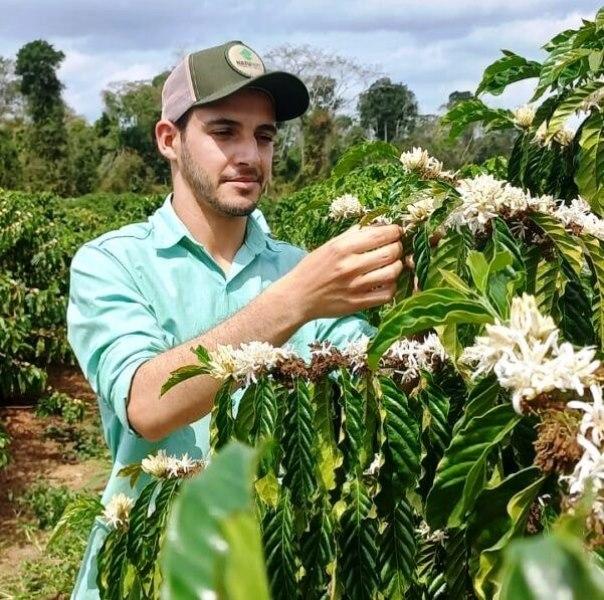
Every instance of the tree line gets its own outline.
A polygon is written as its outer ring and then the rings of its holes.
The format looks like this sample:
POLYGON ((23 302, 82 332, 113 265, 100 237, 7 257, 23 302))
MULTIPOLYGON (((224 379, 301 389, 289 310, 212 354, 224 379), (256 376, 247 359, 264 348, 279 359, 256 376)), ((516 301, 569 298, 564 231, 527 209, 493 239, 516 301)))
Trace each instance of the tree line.
MULTIPOLYGON (((14 57, 0 57, 0 188, 34 191, 49 191, 62 196, 78 196, 93 192, 157 192, 169 188, 169 166, 156 150, 152 128, 160 116, 161 90, 169 69, 148 80, 115 82, 102 91, 103 108, 100 117, 91 123, 68 106, 62 97, 63 84, 57 73, 66 55, 45 40, 35 40, 24 45, 14 57)), ((276 145, 272 192, 278 194, 290 192, 326 176, 346 148, 363 140, 382 139, 404 148, 419 145, 442 157, 447 165, 454 168, 466 163, 480 163, 493 156, 508 153, 511 137, 505 132, 486 133, 477 125, 460 138, 452 139, 437 114, 420 114, 415 94, 404 83, 392 81, 376 68, 308 46, 281 45, 270 50, 265 57, 268 68, 288 70, 298 75, 308 86, 311 99, 309 111, 299 119, 280 124, 276 145)), ((472 97, 472 92, 453 91, 442 108, 449 108, 460 100, 472 97)))

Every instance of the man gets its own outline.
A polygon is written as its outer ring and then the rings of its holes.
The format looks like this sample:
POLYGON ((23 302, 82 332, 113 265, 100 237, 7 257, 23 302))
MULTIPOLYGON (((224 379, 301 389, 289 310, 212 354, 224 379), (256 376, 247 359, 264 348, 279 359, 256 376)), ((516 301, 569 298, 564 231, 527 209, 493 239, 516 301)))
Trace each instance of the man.
MULTIPOLYGON (((308 108, 308 92, 299 78, 284 72, 266 72, 259 55, 241 42, 234 41, 189 55, 171 72, 162 93, 162 117, 155 130, 158 149, 171 165, 173 192, 146 223, 132 224, 99 237, 80 248, 72 261, 67 335, 82 369, 98 397, 104 432, 112 454, 113 468, 102 502, 121 492, 134 497, 146 482, 144 478, 132 489, 127 478, 117 476, 121 468, 163 448, 170 454, 202 457, 209 451, 209 415, 219 383, 206 375, 183 382, 160 398, 160 389, 173 370, 196 361, 191 349, 199 345, 208 348, 257 340, 279 346, 289 341, 301 355, 308 357, 308 343, 327 339, 338 345, 372 332, 368 324, 352 313, 391 301, 402 266, 401 230, 397 225, 350 230, 310 253, 268 237, 251 215, 270 177, 276 122, 298 117, 308 108)), ((95 524, 73 596, 78 599, 99 597, 96 587, 96 555, 108 529, 99 519, 95 524)))

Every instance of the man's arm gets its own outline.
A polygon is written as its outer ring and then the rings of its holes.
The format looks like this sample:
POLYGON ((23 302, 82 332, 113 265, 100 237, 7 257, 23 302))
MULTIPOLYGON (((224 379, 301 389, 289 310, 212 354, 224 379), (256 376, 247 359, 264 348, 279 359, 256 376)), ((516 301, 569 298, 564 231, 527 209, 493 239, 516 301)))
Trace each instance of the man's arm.
POLYGON ((322 317, 337 317, 391 301, 396 289, 396 281, 402 270, 402 249, 399 226, 384 226, 349 231, 331 240, 307 256, 291 271, 272 285, 240 311, 211 330, 186 343, 166 351, 142 364, 133 376, 127 408, 128 421, 140 435, 151 441, 159 440, 178 428, 195 421, 209 413, 220 383, 209 376, 202 375, 188 380, 174 387, 160 398, 160 390, 172 371, 195 361, 190 348, 201 345, 211 350, 220 344, 236 345, 254 340, 265 341, 277 346, 283 344, 306 322, 322 317))

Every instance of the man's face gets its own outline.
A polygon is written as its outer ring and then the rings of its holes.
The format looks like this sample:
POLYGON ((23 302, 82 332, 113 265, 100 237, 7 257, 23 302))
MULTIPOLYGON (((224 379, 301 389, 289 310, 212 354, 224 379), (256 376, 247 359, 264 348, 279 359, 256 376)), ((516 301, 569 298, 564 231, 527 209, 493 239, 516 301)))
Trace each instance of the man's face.
POLYGON ((246 216, 254 210, 264 189, 270 180, 273 151, 273 141, 276 133, 274 108, 270 97, 260 90, 244 89, 215 103, 194 109, 185 129, 182 133, 178 165, 183 178, 202 207, 209 206, 221 214, 229 216, 246 216))

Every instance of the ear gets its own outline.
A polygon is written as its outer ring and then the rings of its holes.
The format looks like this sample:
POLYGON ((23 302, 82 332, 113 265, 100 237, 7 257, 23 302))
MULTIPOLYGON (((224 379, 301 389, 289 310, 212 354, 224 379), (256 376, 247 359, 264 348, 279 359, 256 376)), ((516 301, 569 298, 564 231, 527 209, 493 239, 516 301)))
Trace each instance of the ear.
POLYGON ((171 161, 177 161, 177 153, 180 142, 180 133, 175 124, 170 121, 165 119, 162 119, 155 124, 155 136, 158 148, 161 154, 171 161))

